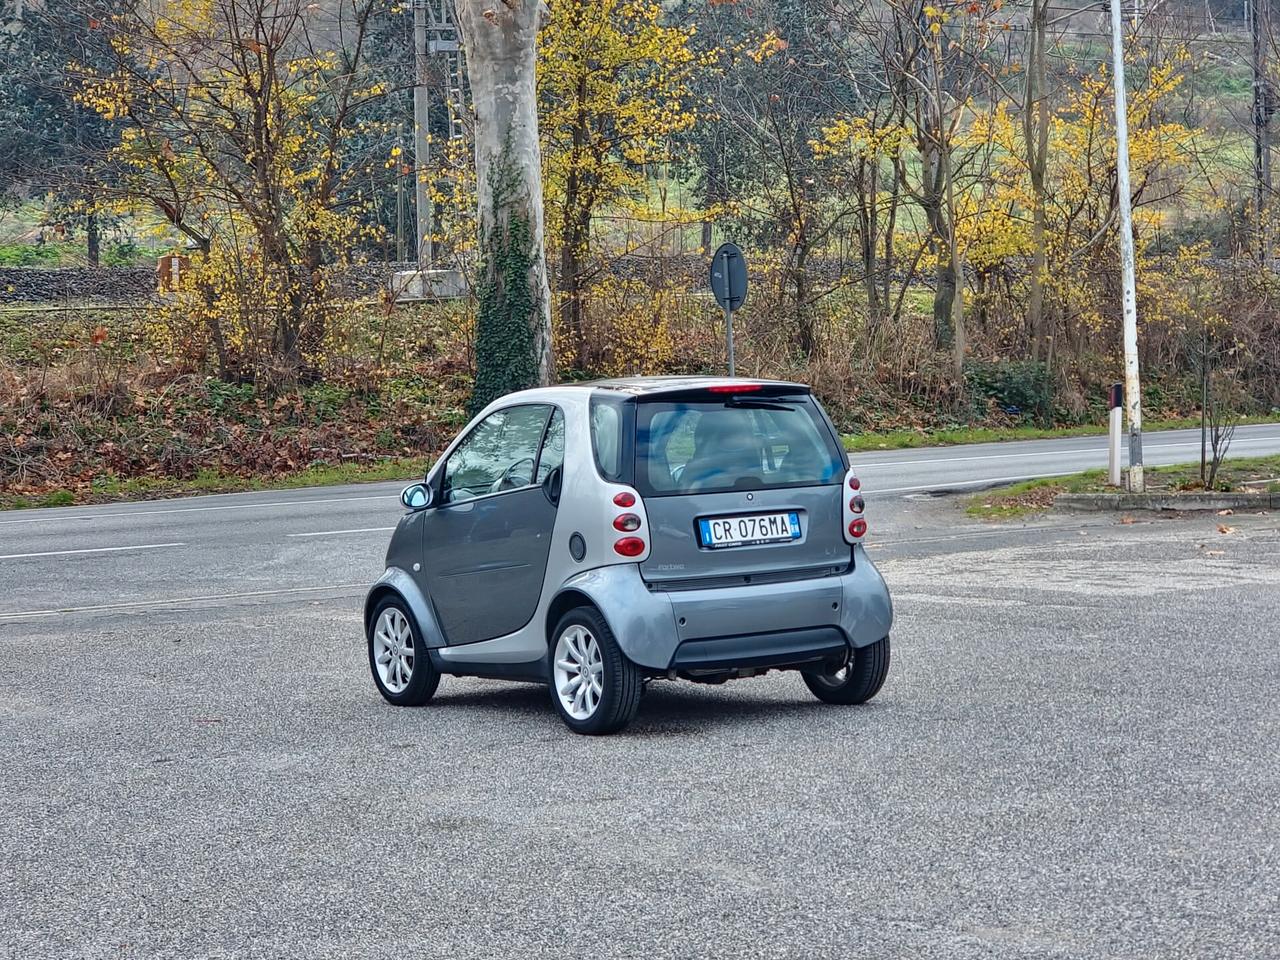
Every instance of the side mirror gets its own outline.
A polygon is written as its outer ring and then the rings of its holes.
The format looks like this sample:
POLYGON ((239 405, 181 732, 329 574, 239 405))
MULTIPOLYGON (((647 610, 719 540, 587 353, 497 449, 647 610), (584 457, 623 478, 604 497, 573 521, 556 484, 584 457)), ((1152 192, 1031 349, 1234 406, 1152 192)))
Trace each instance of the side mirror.
POLYGON ((402 505, 410 511, 417 511, 425 509, 432 505, 433 497, 432 489, 424 483, 415 483, 401 490, 400 498, 402 505))

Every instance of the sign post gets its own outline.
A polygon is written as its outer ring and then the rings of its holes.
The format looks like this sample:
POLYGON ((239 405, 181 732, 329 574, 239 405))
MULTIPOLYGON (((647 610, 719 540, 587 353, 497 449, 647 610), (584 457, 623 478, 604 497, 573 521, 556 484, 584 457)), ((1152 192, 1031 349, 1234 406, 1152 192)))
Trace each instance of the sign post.
POLYGON ((733 313, 742 306, 746 296, 748 284, 745 256, 735 243, 723 243, 711 258, 710 283, 713 295, 725 313, 728 372, 730 377, 735 376, 734 342, 733 335, 733 313))

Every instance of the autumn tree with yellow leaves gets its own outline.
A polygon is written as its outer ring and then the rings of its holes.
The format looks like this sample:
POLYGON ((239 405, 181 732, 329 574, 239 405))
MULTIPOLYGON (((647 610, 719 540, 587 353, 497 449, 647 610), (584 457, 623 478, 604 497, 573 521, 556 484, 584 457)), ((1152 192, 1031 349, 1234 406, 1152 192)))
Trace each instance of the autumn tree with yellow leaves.
POLYGON ((653 214, 649 193, 655 171, 672 160, 679 147, 679 137, 697 124, 699 113, 691 92, 698 73, 710 68, 711 56, 691 48, 692 29, 666 25, 662 5, 655 0, 551 0, 549 21, 540 38, 538 78, 545 173, 545 196, 554 245, 560 254, 556 282, 560 322, 574 366, 586 370, 590 364, 585 319, 591 281, 605 266, 593 261, 593 222, 602 210, 649 220, 653 214))
POLYGON ((342 0, 323 9, 300 0, 174 0, 160 6, 133 1, 102 23, 115 58, 108 70, 85 69, 81 101, 124 127, 115 159, 122 173, 108 192, 120 212, 144 209, 159 215, 188 242, 194 258, 192 280, 179 291, 174 325, 195 317, 214 347, 221 377, 303 376, 323 347, 327 319, 334 306, 328 267, 345 261, 362 228, 356 214, 364 200, 356 183, 363 163, 351 150, 363 107, 386 93, 370 76, 366 58, 375 0, 342 0))

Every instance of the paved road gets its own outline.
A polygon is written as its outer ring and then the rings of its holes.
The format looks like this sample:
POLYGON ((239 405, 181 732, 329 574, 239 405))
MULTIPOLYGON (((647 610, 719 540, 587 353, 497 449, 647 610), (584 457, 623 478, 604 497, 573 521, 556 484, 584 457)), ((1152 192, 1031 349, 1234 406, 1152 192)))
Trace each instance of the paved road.
MULTIPOLYGON (((977 482, 1000 467, 954 448, 859 457, 873 495, 873 551, 897 600, 894 665, 886 690, 865 709, 820 706, 790 674, 710 688, 657 684, 627 735, 599 741, 568 736, 539 688, 447 678, 432 708, 400 711, 382 703, 367 680, 357 600, 381 566, 396 484, 0 515, 0 957, 559 957, 588 952, 601 957, 1224 958, 1280 956, 1280 767, 1276 766, 1280 529, 1275 517, 1202 518, 1118 524, 1114 517, 1060 518, 998 529, 967 522, 952 502, 907 499, 920 488, 977 482)), ((1044 449, 1022 443, 1001 448, 1018 457, 1044 449)), ((1058 466, 1063 450, 1027 462, 1058 466)))
MULTIPOLYGON (((78 608, 86 615, 147 610, 150 605, 212 596, 219 601, 273 597, 355 596, 378 572, 389 533, 401 511, 396 498, 401 482, 75 508, 0 513, 0 622, 44 611, 78 608)), ((1026 477, 1060 474, 1106 465, 1105 437, 1092 437, 855 454, 872 510, 873 538, 889 535, 908 513, 901 498, 927 491, 963 490, 1026 477)), ((1145 459, 1151 464, 1183 462, 1198 457, 1199 439, 1196 430, 1148 434, 1145 459)), ((1280 452, 1279 424, 1240 427, 1230 453, 1240 456, 1280 452)))
MULTIPOLYGON (((962 490, 1040 477, 1070 474, 1107 466, 1107 438, 1103 436, 1084 437, 851 454, 872 491, 899 493, 962 490)), ((1198 430, 1174 430, 1144 434, 1144 464, 1149 467, 1199 461, 1201 436, 1198 430)), ((1256 456, 1280 453, 1280 424, 1238 426, 1229 452, 1233 457, 1256 456)))

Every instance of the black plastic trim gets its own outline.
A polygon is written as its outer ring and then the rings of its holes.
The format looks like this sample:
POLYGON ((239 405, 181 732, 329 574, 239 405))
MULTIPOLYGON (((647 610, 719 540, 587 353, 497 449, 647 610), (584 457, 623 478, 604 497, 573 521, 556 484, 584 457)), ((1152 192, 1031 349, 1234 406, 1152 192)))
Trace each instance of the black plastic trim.
POLYGON ((549 683, 550 671, 550 652, 535 660, 518 663, 497 663, 458 661, 442 657, 435 648, 429 651, 433 665, 441 674, 489 679, 521 681, 543 684, 549 683))
POLYGON ((850 651, 849 639, 839 627, 828 626, 787 631, 684 641, 675 652, 670 667, 679 670, 694 670, 800 666, 819 662, 842 661, 850 651))

